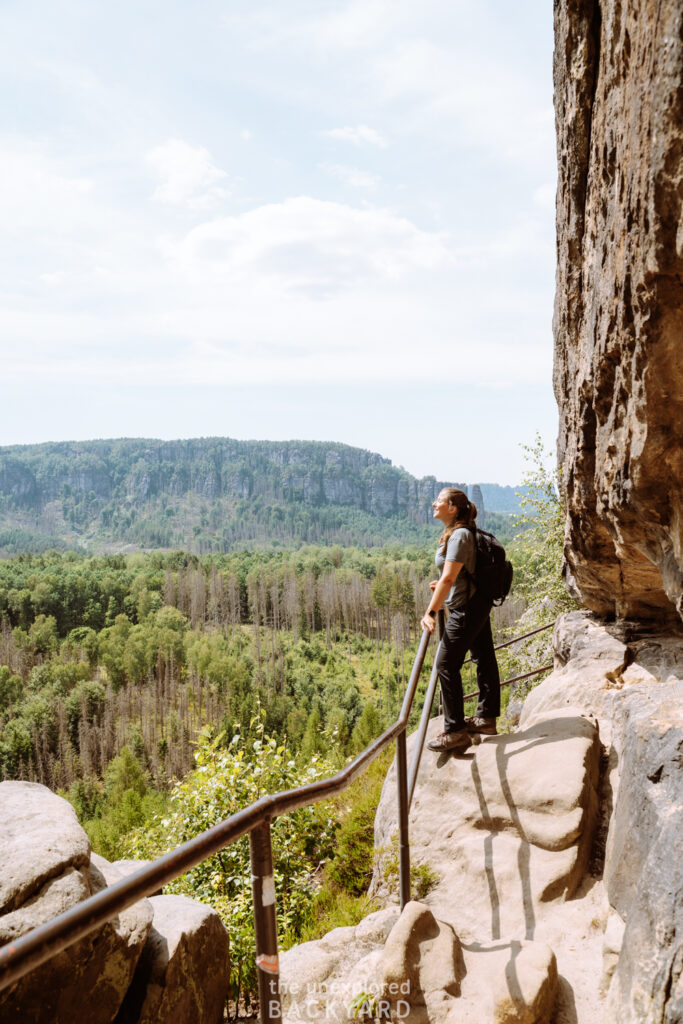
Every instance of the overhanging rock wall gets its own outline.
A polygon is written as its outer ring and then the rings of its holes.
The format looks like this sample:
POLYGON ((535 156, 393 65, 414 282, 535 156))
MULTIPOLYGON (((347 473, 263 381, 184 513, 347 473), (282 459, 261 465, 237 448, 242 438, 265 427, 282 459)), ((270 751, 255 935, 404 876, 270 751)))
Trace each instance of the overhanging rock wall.
POLYGON ((558 159, 557 241, 558 263, 554 321, 555 353, 554 387, 560 411, 559 454, 568 513, 565 550, 569 583, 584 605, 601 615, 640 618, 683 615, 683 224, 680 217, 683 197, 683 5, 677 0, 555 0, 555 45, 554 72, 558 159))

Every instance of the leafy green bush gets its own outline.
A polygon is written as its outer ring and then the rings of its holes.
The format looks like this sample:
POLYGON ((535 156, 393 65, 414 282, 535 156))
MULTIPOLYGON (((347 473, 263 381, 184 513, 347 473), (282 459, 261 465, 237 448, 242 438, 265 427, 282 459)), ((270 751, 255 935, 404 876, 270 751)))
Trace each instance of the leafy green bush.
POLYGON ((285 936, 283 944, 285 948, 290 945, 319 939, 336 928, 341 927, 354 926, 370 913, 380 909, 378 901, 364 893, 354 896, 325 884, 313 897, 306 910, 306 916, 296 935, 285 936))
POLYGON ((546 461, 552 454, 545 451, 541 436, 537 434, 533 444, 524 447, 530 468, 523 480, 528 492, 520 496, 522 511, 518 517, 518 524, 524 531, 517 536, 511 547, 511 555, 515 570, 515 592, 526 598, 530 605, 537 605, 544 601, 551 604, 557 612, 570 610, 578 606, 568 593, 562 575, 564 540, 565 510, 558 472, 552 472, 546 468, 546 461))
MULTIPOLYGON (((306 767, 300 767, 283 745, 265 735, 246 743, 238 732, 225 747, 223 734, 214 738, 207 727, 200 734, 195 755, 195 769, 173 789, 169 813, 150 822, 131 836, 126 845, 128 856, 151 859, 187 841, 259 799, 263 795, 301 786, 334 774, 334 766, 315 755, 306 767)), ((167 892, 181 893, 212 905, 220 914, 230 933, 232 994, 236 1001, 242 991, 249 997, 256 989, 255 949, 248 840, 246 836, 200 864, 166 888, 167 892)), ((274 821, 272 833, 278 924, 281 934, 297 934, 305 909, 316 889, 315 868, 332 854, 336 823, 327 804, 299 809, 274 821)))
POLYGON ((0 712, 20 702, 23 694, 23 684, 20 676, 16 674, 12 674, 9 667, 2 665, 0 668, 0 712))
POLYGON ((325 871, 326 879, 330 881, 340 890, 351 896, 360 896, 366 893, 372 876, 374 841, 374 822, 384 780, 394 752, 390 749, 377 758, 361 777, 345 792, 341 794, 339 803, 343 806, 339 830, 336 837, 334 857, 327 866, 325 871))
POLYGON ((335 809, 339 822, 333 855, 324 867, 319 879, 319 887, 305 910, 298 932, 285 936, 285 945, 320 938, 335 928, 356 924, 364 917, 378 908, 376 901, 366 894, 372 875, 374 847, 374 819, 386 773, 393 757, 391 747, 378 757, 356 781, 335 799, 335 809))
MULTIPOLYGON (((421 900, 438 884, 440 877, 425 860, 418 862, 411 862, 410 869, 410 882, 411 898, 421 900)), ((391 837, 391 846, 376 851, 376 856, 382 859, 382 875, 391 892, 398 893, 400 879, 398 831, 391 837)))

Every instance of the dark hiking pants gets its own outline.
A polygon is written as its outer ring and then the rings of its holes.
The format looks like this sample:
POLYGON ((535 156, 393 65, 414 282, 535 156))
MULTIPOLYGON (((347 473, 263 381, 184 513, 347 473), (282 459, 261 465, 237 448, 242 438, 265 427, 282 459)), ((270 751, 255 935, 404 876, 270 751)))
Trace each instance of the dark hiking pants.
POLYGON ((435 662, 441 687, 444 716, 444 732, 452 732, 464 727, 464 707, 462 683, 460 670, 469 650, 476 665, 477 682, 480 694, 476 715, 494 718, 500 715, 500 676, 494 650, 489 616, 491 608, 490 602, 475 594, 465 608, 450 612, 443 636, 438 648, 435 662))

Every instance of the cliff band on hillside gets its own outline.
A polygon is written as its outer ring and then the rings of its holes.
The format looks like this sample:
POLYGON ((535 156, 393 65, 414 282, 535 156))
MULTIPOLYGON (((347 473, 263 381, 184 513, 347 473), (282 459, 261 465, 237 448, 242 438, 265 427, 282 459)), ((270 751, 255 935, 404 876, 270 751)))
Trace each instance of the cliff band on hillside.
MULTIPOLYGON (((468 489, 465 483, 439 481, 431 475, 418 479, 377 453, 339 443, 303 441, 243 441, 220 437, 170 441, 147 439, 120 439, 0 447, 0 555, 83 545, 92 551, 122 547, 183 548, 200 555, 209 551, 227 551, 251 541, 273 545, 292 542, 358 544, 433 542, 432 501, 445 485, 468 489)), ((516 487, 475 483, 468 490, 479 510, 495 514, 520 511, 516 487)))

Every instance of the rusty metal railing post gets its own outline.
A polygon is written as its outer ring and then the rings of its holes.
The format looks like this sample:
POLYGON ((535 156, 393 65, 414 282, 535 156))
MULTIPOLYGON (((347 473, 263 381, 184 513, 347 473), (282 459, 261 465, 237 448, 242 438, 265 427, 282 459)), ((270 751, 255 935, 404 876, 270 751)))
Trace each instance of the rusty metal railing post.
POLYGON ((410 809, 424 746, 424 742, 429 724, 437 682, 436 667, 433 667, 429 680, 416 737, 413 748, 408 779, 408 808, 410 809))
POLYGON ((257 825, 250 833, 250 855, 256 946, 256 960, 258 976, 258 987, 261 1024, 281 1021, 281 1001, 279 985, 279 972, 275 896, 270 821, 266 820, 257 825))
POLYGON ((410 899, 410 857, 407 770, 406 743, 406 734, 405 729, 396 736, 396 754, 397 776, 399 835, 399 873, 400 905, 402 910, 410 899))
MULTIPOLYGON (((440 609, 437 616, 438 628, 438 637, 440 643, 443 638, 445 630, 445 613, 443 609, 440 609)), ((439 685, 439 687, 438 715, 443 715, 443 707, 441 689, 439 685)))
POLYGON ((409 812, 406 735, 410 714, 426 652, 430 639, 430 632, 424 628, 404 697, 400 716, 397 724, 401 724, 400 730, 396 732, 396 756, 399 838, 399 885, 401 910, 410 899, 410 859, 409 836, 409 812))

